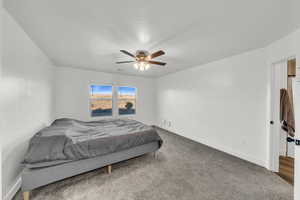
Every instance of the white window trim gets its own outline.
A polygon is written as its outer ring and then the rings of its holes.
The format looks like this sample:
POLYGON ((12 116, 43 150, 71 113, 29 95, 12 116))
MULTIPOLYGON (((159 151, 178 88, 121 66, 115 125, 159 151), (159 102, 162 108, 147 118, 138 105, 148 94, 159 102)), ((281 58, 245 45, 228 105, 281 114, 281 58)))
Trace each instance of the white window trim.
POLYGON ((118 85, 107 83, 95 83, 93 82, 88 84, 88 109, 89 113, 88 114, 90 119, 102 119, 121 118, 128 118, 136 116, 138 111, 138 104, 137 106, 138 98, 138 88, 133 86, 121 85, 118 84, 118 85), (112 115, 110 116, 92 116, 92 110, 90 104, 91 106, 90 90, 92 85, 107 86, 112 86, 112 115), (119 87, 128 87, 135 88, 135 113, 133 114, 127 114, 119 115, 118 106, 118 92, 117 88, 119 87))
POLYGON ((131 116, 136 116, 137 114, 137 101, 138 91, 137 87, 129 86, 117 85, 119 86, 115 86, 116 90, 115 88, 116 94, 116 116, 121 117, 127 117, 127 118, 131 116), (118 92, 117 88, 119 87, 128 87, 135 88, 135 113, 133 114, 126 114, 120 115, 118 112, 118 92))
POLYGON ((88 85, 88 106, 89 114, 89 118, 93 119, 98 118, 103 118, 101 119, 109 118, 107 119, 112 118, 114 117, 114 108, 115 110, 114 105, 114 85, 110 84, 102 84, 92 83, 88 85), (90 94, 91 86, 93 85, 108 86, 112 86, 112 115, 110 116, 92 116, 91 101, 90 94))

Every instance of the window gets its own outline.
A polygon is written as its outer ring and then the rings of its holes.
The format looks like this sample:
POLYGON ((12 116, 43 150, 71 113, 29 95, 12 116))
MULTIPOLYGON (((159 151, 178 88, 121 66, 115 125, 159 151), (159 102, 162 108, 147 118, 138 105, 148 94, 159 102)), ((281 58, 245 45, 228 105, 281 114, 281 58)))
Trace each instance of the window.
POLYGON ((118 114, 120 115, 124 115, 135 114, 136 112, 136 88, 130 87, 118 87, 117 91, 118 97, 118 114))
POLYGON ((90 105, 91 115, 92 117, 101 116, 112 116, 113 110, 113 87, 111 86, 95 85, 91 85, 90 88, 90 105))
POLYGON ((91 117, 109 116, 120 115, 131 115, 136 114, 136 88, 132 87, 127 87, 123 86, 115 87, 108 85, 90 85, 90 105, 91 117))

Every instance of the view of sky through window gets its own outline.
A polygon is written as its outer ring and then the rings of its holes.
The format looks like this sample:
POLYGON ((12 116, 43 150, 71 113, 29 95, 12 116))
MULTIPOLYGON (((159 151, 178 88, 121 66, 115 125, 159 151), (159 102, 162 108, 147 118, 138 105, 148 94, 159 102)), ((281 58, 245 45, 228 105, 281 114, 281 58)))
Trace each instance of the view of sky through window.
POLYGON ((92 117, 99 116, 112 116, 113 101, 112 98, 113 93, 112 92, 112 86, 92 85, 90 87, 90 105, 91 115, 92 117))

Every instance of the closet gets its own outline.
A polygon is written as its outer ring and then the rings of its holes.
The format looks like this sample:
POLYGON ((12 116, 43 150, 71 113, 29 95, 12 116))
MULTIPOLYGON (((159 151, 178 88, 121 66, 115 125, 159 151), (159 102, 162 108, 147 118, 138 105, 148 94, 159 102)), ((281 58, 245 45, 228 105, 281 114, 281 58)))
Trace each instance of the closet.
MULTIPOLYGON (((281 126, 280 137, 280 145, 282 150, 279 157, 279 170, 278 175, 284 179, 288 182, 292 184, 294 183, 294 152, 293 131, 289 130, 283 125, 281 126)), ((287 121, 289 121, 289 124, 293 124, 294 119, 293 106, 294 105, 293 98, 293 81, 296 76, 296 59, 292 59, 287 61, 287 76, 285 80, 287 81, 286 84, 286 88, 281 89, 284 90, 287 94, 289 102, 290 100, 290 105, 291 107, 288 113, 287 121)), ((284 119, 281 123, 283 124, 285 123, 284 119)), ((293 128, 290 129, 295 128, 294 126, 289 126, 293 128)), ((281 111, 282 113, 282 109, 281 107, 281 111)), ((282 108, 285 109, 287 108, 282 108)))

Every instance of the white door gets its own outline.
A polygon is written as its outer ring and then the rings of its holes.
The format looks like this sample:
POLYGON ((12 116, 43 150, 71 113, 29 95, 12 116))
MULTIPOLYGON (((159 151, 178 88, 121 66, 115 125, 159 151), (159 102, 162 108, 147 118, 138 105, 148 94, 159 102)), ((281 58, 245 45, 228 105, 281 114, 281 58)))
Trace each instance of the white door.
MULTIPOLYGON (((296 130, 295 135, 295 139, 300 140, 300 70, 298 67, 297 70, 297 77, 294 81, 293 86, 294 90, 294 94, 295 118, 296 122, 295 127, 296 130)), ((296 200, 300 200, 300 146, 296 144, 295 149, 295 164, 294 168, 295 172, 294 179, 294 199, 296 200)))
MULTIPOLYGON (((271 113, 270 120, 271 118, 270 131, 270 159, 269 164, 270 162, 269 170, 276 172, 280 171, 279 170, 279 158, 280 152, 283 156, 282 151, 282 146, 284 146, 285 137, 286 137, 281 128, 280 119, 280 89, 282 88, 286 88, 287 86, 287 60, 282 60, 282 61, 275 63, 272 65, 271 86, 271 106, 270 111, 271 109, 271 113)), ((283 151, 285 151, 285 147, 283 147, 283 151)))

